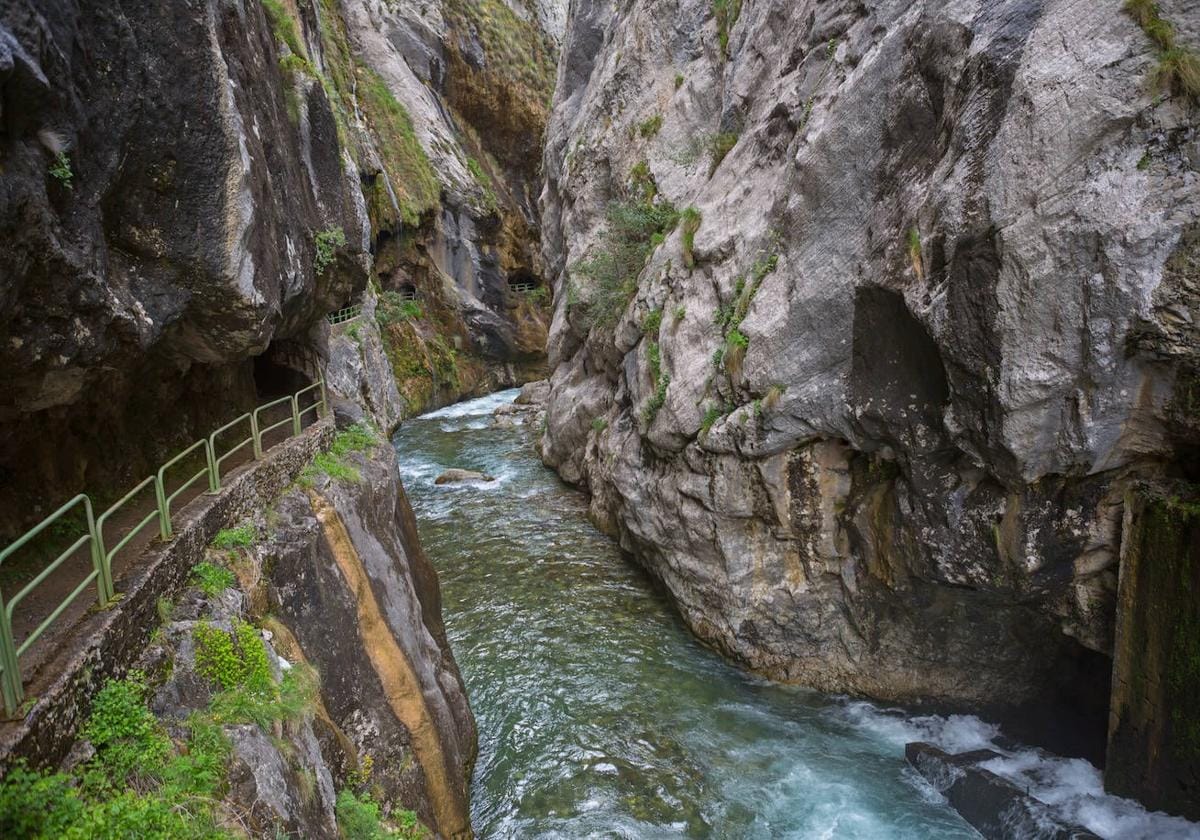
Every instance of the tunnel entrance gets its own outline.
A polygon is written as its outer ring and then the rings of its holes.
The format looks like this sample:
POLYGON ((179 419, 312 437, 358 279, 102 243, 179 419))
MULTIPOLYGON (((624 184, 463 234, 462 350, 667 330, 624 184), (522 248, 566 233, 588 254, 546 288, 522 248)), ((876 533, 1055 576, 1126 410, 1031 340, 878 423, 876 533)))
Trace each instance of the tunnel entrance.
POLYGON ((509 276, 507 283, 511 292, 518 293, 529 293, 535 291, 540 285, 538 278, 531 273, 527 272, 518 272, 509 276))
POLYGON ((401 301, 416 301, 418 297, 416 287, 412 284, 405 283, 398 286, 396 292, 401 301))
POLYGON ((267 352, 253 359, 253 373, 256 395, 260 402, 293 394, 311 383, 311 379, 304 373, 277 361, 267 352))

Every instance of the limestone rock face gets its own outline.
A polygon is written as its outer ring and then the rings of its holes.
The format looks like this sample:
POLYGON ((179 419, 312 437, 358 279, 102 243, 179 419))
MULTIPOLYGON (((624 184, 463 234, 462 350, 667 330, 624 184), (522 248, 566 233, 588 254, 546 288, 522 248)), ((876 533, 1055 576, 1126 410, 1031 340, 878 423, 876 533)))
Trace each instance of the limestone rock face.
MULTIPOLYGON (((1082 14, 1069 2, 761 2, 740 4, 740 17, 721 17, 707 0, 580 1, 568 20, 544 162, 543 243, 557 293, 549 349, 553 372, 542 457, 566 479, 591 490, 593 516, 665 583, 692 629, 726 653, 771 677, 928 707, 980 711, 1049 746, 1098 758, 1104 743, 1123 490, 1135 475, 1196 471, 1195 383, 1200 142, 1184 101, 1148 89, 1153 45, 1115 0, 1082 14), (647 264, 622 288, 612 230, 669 203, 688 214, 660 240, 646 234, 647 264)), ((1164 1, 1161 11, 1195 47, 1195 8, 1164 1)))
POLYGON ((398 476, 394 452, 386 441, 369 454, 352 459, 361 480, 345 484, 322 478, 315 487, 285 496, 279 503, 280 527, 260 550, 271 611, 293 638, 297 656, 312 664, 321 676, 321 702, 331 724, 349 740, 360 760, 369 755, 386 802, 417 811, 423 822, 447 838, 470 837, 468 785, 476 752, 475 723, 442 623, 440 591, 435 571, 421 549, 414 518, 398 476))

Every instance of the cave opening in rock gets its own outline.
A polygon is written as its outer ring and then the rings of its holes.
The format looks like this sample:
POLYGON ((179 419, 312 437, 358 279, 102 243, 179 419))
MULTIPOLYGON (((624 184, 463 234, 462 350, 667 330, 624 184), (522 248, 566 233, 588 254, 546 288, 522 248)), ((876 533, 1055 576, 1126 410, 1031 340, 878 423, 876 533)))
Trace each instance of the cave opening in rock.
POLYGON ((287 342, 277 342, 271 344, 266 351, 253 359, 253 375, 256 394, 260 403, 293 394, 314 382, 310 369, 305 359, 311 353, 300 345, 287 342))
POLYGON ((417 291, 415 285, 408 283, 404 283, 397 287, 396 292, 401 300, 408 301, 413 301, 417 300, 417 291))
POLYGON ((938 348, 923 324, 911 313, 901 294, 881 287, 868 286, 857 289, 854 306, 851 387, 852 401, 879 417, 895 419, 914 411, 922 415, 937 415, 949 397, 948 381, 938 348))

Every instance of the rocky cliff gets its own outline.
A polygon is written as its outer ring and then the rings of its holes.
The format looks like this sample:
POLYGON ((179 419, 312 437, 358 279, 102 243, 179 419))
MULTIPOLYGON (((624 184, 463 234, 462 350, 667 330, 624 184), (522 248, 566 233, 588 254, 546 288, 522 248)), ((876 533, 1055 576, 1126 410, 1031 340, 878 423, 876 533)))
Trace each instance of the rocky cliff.
POLYGON ((381 317, 406 414, 496 385, 521 382, 541 369, 549 299, 542 277, 535 203, 538 141, 547 112, 562 11, 559 3, 400 3, 365 0, 200 0, 131 11, 122 4, 18 0, 0 7, 0 374, 8 387, 0 398, 0 531, 13 532, 81 489, 115 498, 170 454, 253 405, 315 377, 327 352, 322 316, 355 302, 370 285, 382 295, 381 317))
POLYGON ((549 350, 553 373, 543 457, 567 479, 591 490, 593 516, 666 585, 692 629, 722 651, 770 677, 917 706, 978 711, 1045 745, 1099 759, 1104 752, 1124 490, 1138 477, 1197 478, 1196 402, 1200 181, 1193 84, 1174 71, 1200 40, 1200 17, 1188 2, 1080 5, 1070 2, 738 2, 734 0, 579 0, 568 21, 545 157, 544 250, 557 290, 549 350))

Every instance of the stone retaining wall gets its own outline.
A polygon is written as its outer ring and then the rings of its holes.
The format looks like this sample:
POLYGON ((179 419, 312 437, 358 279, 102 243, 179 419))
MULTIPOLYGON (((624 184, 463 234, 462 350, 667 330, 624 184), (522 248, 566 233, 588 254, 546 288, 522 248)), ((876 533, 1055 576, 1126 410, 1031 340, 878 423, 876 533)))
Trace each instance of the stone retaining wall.
POLYGON ((108 679, 123 676, 140 655, 160 620, 156 611, 159 598, 174 599, 181 592, 193 566, 204 558, 205 549, 220 530, 266 507, 292 483, 316 453, 327 448, 335 434, 332 419, 323 419, 297 436, 269 450, 264 459, 242 467, 223 480, 223 488, 219 496, 202 495, 183 509, 175 526, 175 537, 168 543, 154 542, 117 584, 119 601, 107 610, 95 611, 82 621, 58 655, 48 662, 25 689, 33 704, 21 720, 0 724, 0 776, 20 757, 38 767, 57 765, 67 753, 99 687, 108 679))

